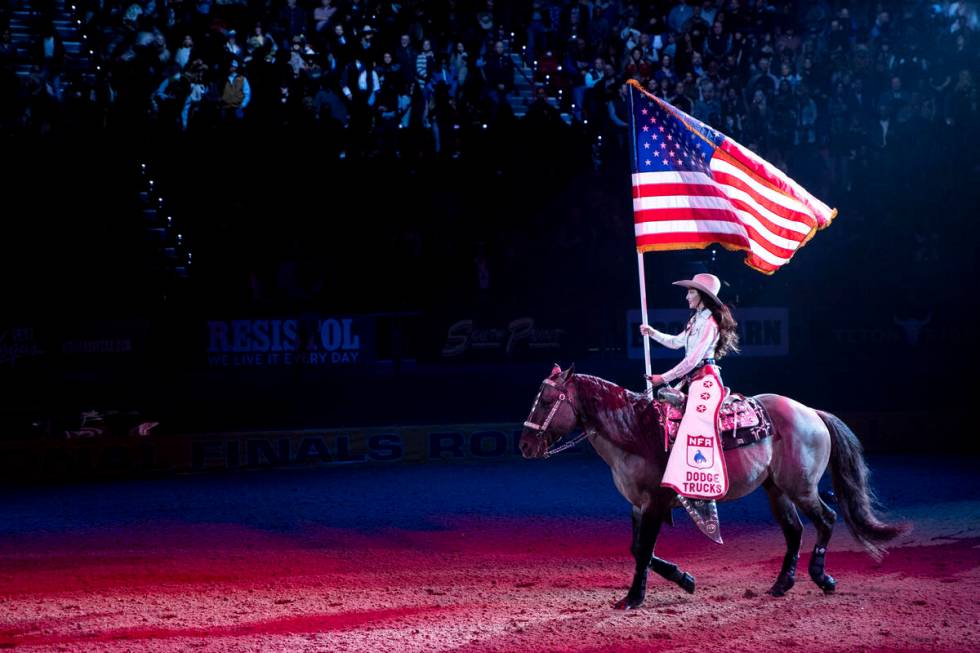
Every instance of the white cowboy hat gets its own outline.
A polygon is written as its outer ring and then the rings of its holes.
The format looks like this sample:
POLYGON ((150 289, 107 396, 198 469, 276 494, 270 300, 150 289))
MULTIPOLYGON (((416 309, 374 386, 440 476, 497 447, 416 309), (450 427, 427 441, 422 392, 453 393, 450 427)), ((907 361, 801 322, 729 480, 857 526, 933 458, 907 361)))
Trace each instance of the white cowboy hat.
POLYGON ((717 276, 707 273, 700 273, 693 276, 693 279, 676 281, 672 285, 695 289, 701 292, 719 305, 723 304, 717 295, 721 288, 721 281, 717 276))

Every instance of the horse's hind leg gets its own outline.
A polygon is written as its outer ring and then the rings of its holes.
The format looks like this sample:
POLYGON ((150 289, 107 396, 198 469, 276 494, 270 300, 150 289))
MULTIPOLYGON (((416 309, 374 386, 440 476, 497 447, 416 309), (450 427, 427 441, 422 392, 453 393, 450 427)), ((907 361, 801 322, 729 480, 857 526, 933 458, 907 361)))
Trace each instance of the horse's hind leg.
POLYGON ((768 594, 777 597, 782 596, 794 586, 796 569, 802 541, 803 526, 793 501, 770 479, 763 484, 769 499, 771 510, 785 537, 787 549, 784 558, 781 570, 773 586, 768 590, 768 594))
POLYGON ((817 531, 817 541, 811 557, 808 569, 810 577, 825 593, 833 593, 836 588, 836 582, 833 577, 825 573, 825 558, 828 544, 832 535, 836 514, 819 496, 815 488, 807 496, 796 499, 796 503, 806 516, 814 525, 817 531))

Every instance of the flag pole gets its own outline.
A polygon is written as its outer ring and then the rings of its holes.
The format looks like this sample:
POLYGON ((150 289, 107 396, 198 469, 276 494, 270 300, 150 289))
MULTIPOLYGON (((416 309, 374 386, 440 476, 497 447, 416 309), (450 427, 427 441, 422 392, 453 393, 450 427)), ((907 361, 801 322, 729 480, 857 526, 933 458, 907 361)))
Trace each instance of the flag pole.
MULTIPOLYGON (((643 253, 642 251, 637 250, 637 258, 639 277, 639 284, 641 307, 641 319, 644 326, 648 326, 648 312, 646 291, 645 284, 645 273, 643 253)), ((651 355, 651 351, 649 338, 642 336, 644 348, 645 372, 646 385, 648 391, 652 390, 652 384, 648 377, 652 374, 651 355)))
MULTIPOLYGON (((643 252, 637 249, 637 257, 642 325, 648 326, 648 309, 645 283, 646 283, 643 252)), ((637 173, 637 162, 635 148, 636 131, 633 102, 634 90, 632 85, 629 90, 630 122, 630 136, 629 141, 630 145, 631 169, 633 173, 637 173)), ((648 377, 652 374, 651 353, 649 338, 642 336, 644 348, 645 372, 646 387, 648 392, 652 390, 652 384, 648 377)))

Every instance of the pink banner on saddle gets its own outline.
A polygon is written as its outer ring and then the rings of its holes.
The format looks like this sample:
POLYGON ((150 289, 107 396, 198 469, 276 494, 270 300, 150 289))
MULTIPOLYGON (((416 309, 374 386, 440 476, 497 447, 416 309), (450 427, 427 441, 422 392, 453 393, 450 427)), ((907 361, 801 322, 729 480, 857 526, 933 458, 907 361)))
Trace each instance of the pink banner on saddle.
POLYGON ((703 375, 690 383, 686 407, 661 485, 673 489, 683 496, 698 499, 717 499, 726 495, 729 485, 727 471, 717 431, 718 415, 724 394, 724 389, 715 371, 707 367, 703 375))

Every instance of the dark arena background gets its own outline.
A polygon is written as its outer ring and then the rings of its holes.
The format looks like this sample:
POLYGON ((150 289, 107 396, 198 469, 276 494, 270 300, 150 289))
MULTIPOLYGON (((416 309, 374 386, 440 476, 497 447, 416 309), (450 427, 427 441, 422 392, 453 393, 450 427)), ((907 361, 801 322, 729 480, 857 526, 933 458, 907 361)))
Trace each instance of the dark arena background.
MULTIPOLYGON (((980 651, 980 491, 976 392, 978 275, 978 2, 527 0, 364 2, 360 0, 3 0, 0 4, 0 244, 0 648, 30 651, 576 651, 980 651), (661 532, 657 552, 697 578, 694 595, 652 573, 641 608, 615 611, 632 577, 630 508, 588 442, 548 460, 524 460, 519 449, 522 424, 554 362, 641 392, 645 385, 624 82, 630 79, 753 150, 840 213, 772 277, 759 274, 722 247, 645 254, 651 324, 672 334, 683 331, 688 313, 676 280, 713 272, 738 321, 742 352, 722 360, 725 383, 745 395, 774 392, 840 416, 861 439, 883 518, 912 525, 876 562, 838 521, 826 558, 838 591, 825 595, 805 573, 816 534, 806 519, 797 587, 779 599, 768 594, 786 549, 763 490, 719 507, 724 546, 702 536, 682 508, 661 532)), ((654 347, 654 373, 675 365, 675 352, 654 347)), ((838 514, 828 472, 819 489, 838 514)))

